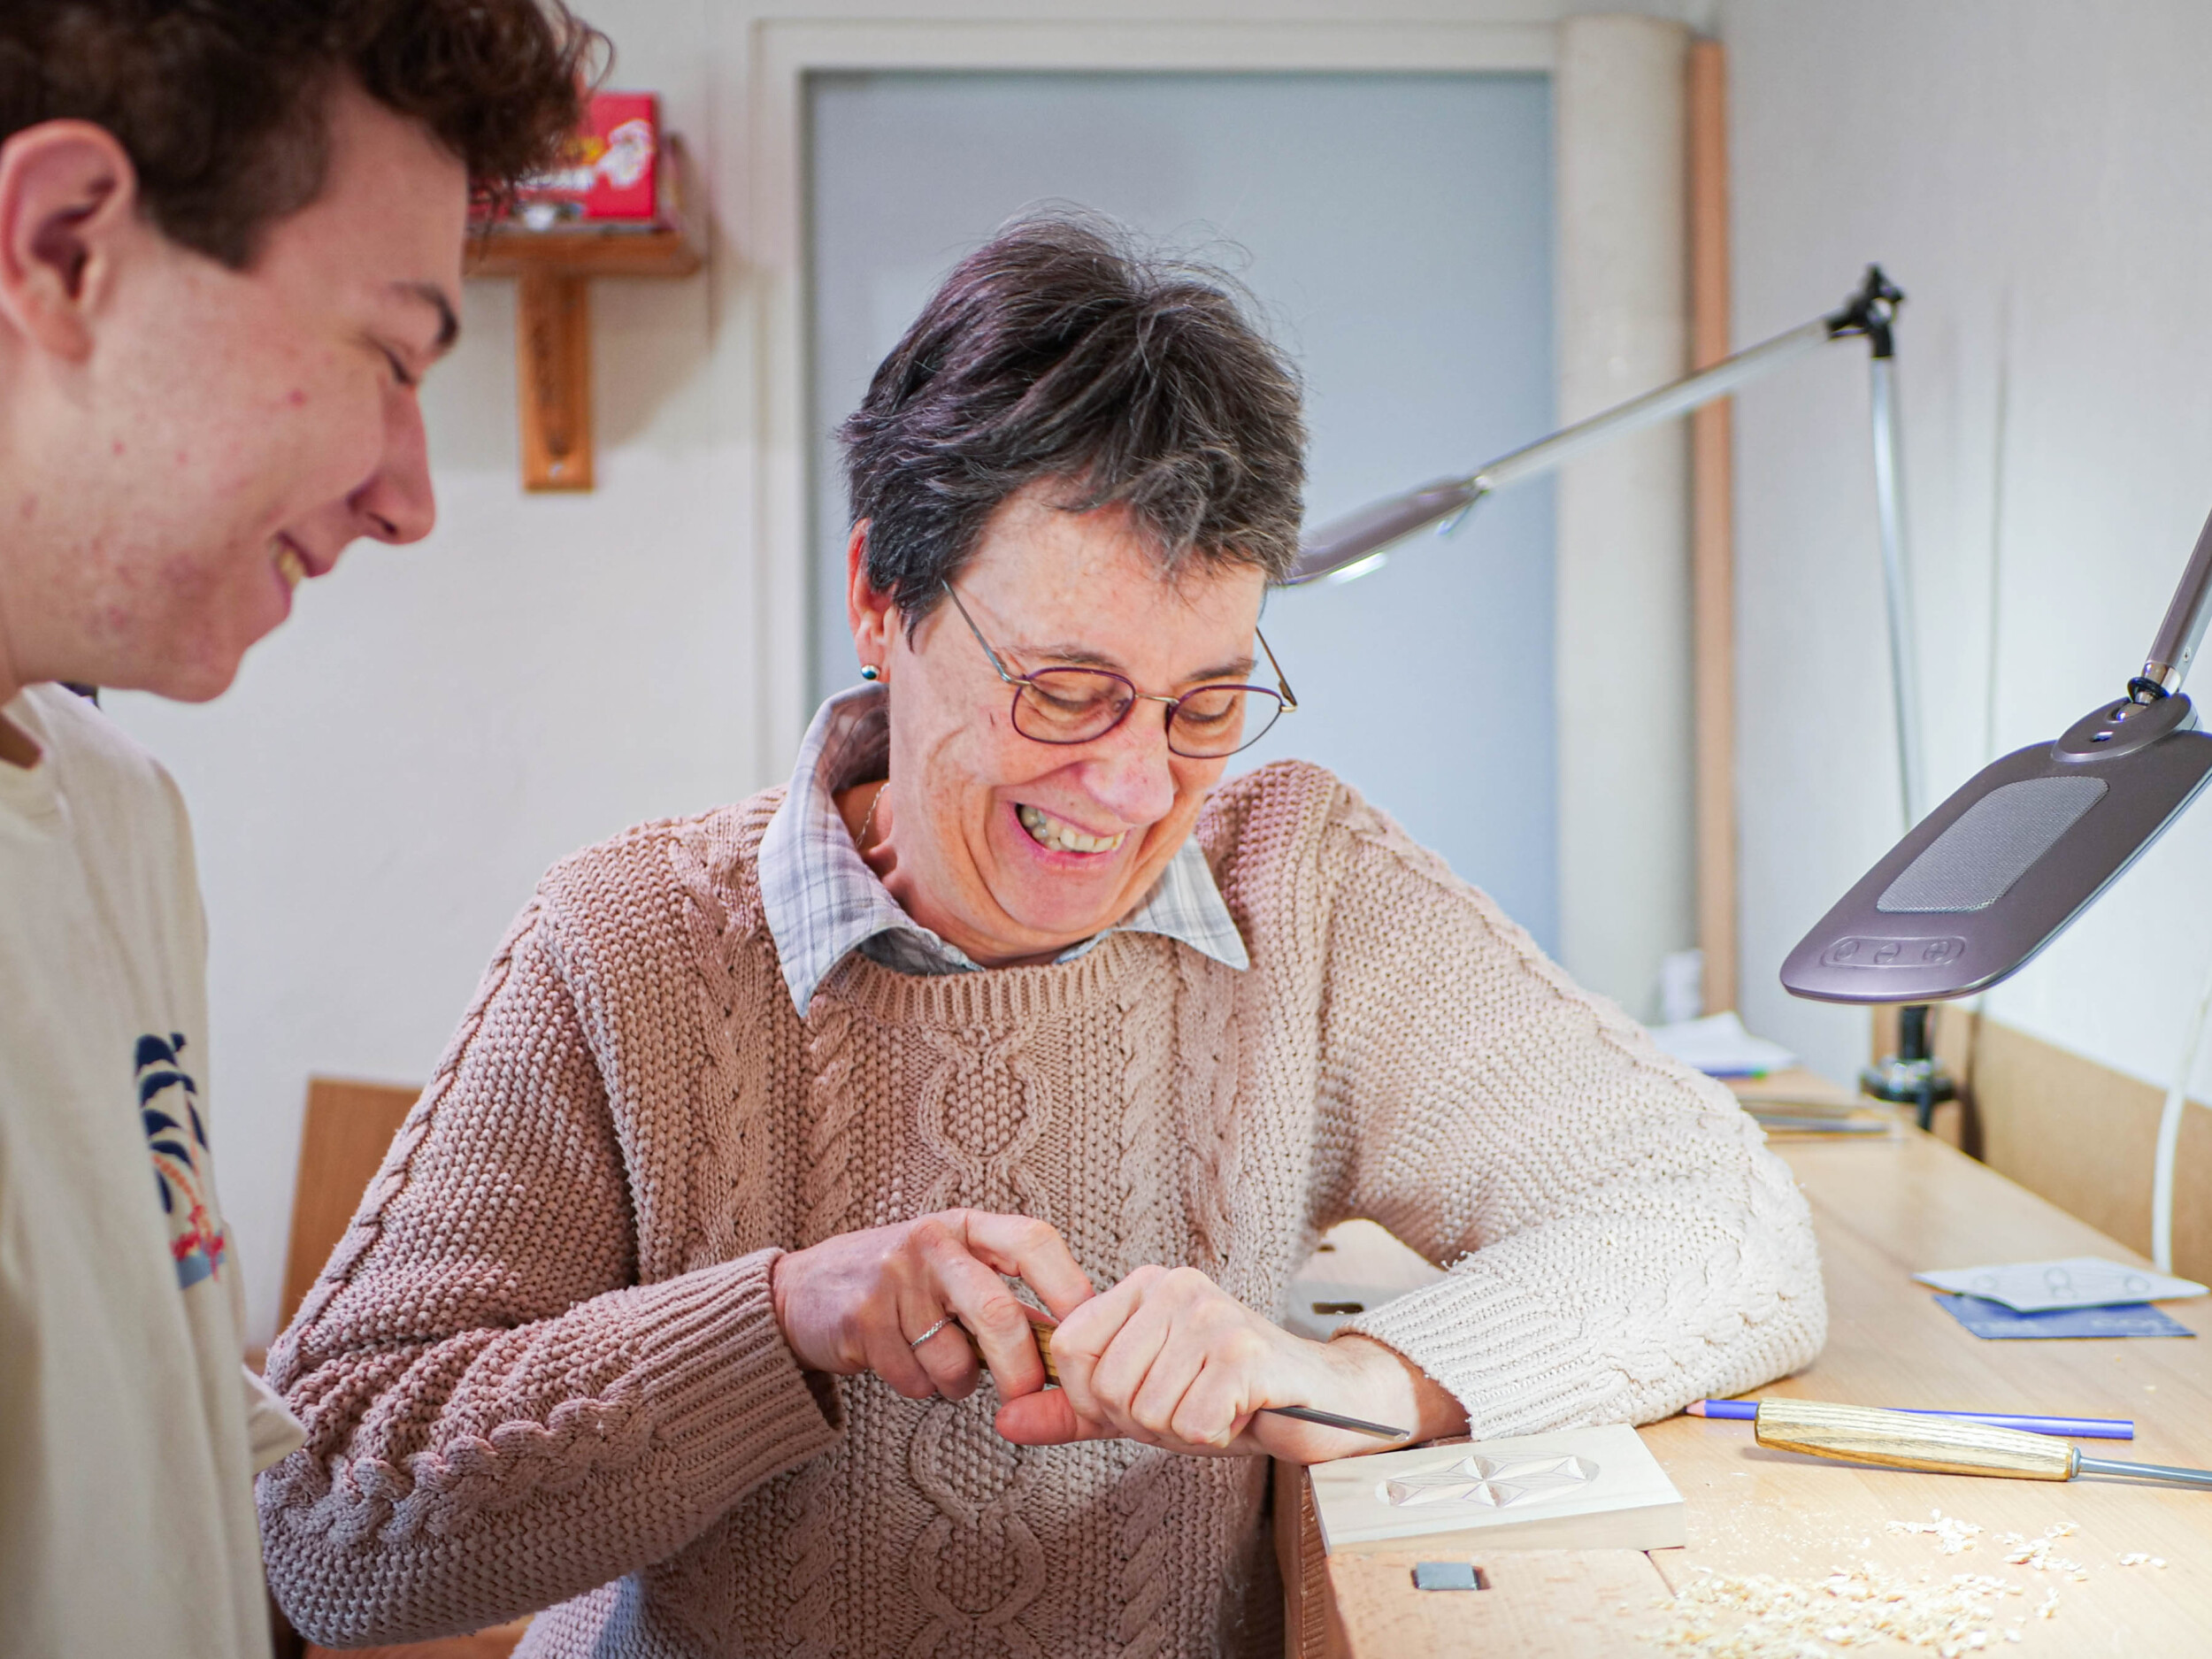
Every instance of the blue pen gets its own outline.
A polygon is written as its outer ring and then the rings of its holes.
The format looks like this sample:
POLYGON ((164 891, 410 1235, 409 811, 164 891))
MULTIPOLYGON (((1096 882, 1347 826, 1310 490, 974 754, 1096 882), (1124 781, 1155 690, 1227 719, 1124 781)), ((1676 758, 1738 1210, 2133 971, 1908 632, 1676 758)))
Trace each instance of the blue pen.
MULTIPOLYGON (((1898 1409, 1908 1414, 1954 1418, 2058 1437, 2132 1440, 2134 1425, 2129 1420, 2049 1417, 1919 1409, 1898 1409)), ((1686 1407, 1687 1414, 1718 1419, 1752 1420, 1756 1417, 1758 1401, 1707 1400, 1686 1407)))

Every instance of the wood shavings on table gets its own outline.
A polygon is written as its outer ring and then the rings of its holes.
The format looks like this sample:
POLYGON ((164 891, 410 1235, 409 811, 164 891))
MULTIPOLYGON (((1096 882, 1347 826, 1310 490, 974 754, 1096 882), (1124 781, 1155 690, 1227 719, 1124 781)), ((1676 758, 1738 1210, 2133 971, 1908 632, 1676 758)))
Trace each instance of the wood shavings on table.
POLYGON ((1941 1554, 1955 1555, 1974 1548, 1973 1538, 1983 1531, 1978 1525, 1944 1516, 1940 1509, 1933 1509, 1930 1522, 1889 1521, 1885 1530, 1893 1532, 1929 1534, 1935 1537, 1941 1554))
MULTIPOLYGON (((1731 1576, 1706 1569, 1671 1602, 1659 1604, 1671 1615, 1669 1624, 1645 1637, 1661 1647, 1701 1659, 1835 1659, 1849 1649, 1892 1640, 1933 1652, 1942 1659, 1957 1659, 1987 1650, 1997 1641, 2022 1643, 2026 1618, 2053 1619, 2060 1604, 2059 1592, 2051 1588, 2032 1609, 2007 1601, 2027 1596, 2028 1586, 2015 1579, 1982 1573, 1960 1573, 1938 1582, 1910 1578, 1870 1560, 1857 1568, 1836 1568, 1821 1582, 1790 1581, 1764 1575, 1731 1576)), ((2052 1553, 2055 1543, 2079 1531, 2076 1524, 2060 1521, 2038 1538, 2010 1532, 1997 1535, 2008 1564, 2085 1580, 2088 1572, 2080 1563, 2052 1553)), ((1955 1555, 1973 1550, 1983 1526, 1934 1509, 1928 1521, 1890 1521, 1886 1532, 1929 1537, 1940 1555, 1955 1555)), ((2122 1557, 2123 1564, 2144 1564, 2153 1557, 2122 1557)))
POLYGON ((1958 1574, 1941 1583, 1917 1583, 1869 1562, 1855 1569, 1836 1569, 1821 1583, 1793 1583, 1763 1575, 1739 1577, 1715 1573, 1689 1584, 1668 1608, 1672 1617, 1663 1628, 1647 1636, 1662 1648, 1705 1659, 1830 1659, 1843 1650, 1892 1640, 1933 1651, 1941 1659, 1958 1659, 1987 1649, 1994 1640, 2021 1640, 2018 1628, 1998 1629, 2005 1599, 2024 1594, 2018 1583, 1985 1574, 1958 1574))
POLYGON ((2046 1529, 2045 1534, 2032 1540, 2016 1532, 2002 1533, 2001 1540, 2008 1550, 2005 1559, 2010 1564, 2024 1565, 2037 1572, 2063 1572, 2075 1581, 2086 1581, 2089 1573, 2081 1563, 2051 1553, 2055 1542, 2078 1531, 2077 1525, 2061 1521, 2046 1529))

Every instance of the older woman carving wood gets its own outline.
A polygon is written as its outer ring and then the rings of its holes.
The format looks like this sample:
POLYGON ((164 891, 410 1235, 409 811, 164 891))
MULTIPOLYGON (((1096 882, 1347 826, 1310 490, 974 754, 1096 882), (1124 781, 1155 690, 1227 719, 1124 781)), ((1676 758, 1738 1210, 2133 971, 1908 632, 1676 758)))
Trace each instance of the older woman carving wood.
POLYGON ((1578 990, 1493 905, 1329 773, 1288 762, 1222 783, 1226 759, 1294 701, 1257 627, 1263 590, 1295 554, 1303 437, 1294 378, 1214 282, 1145 262, 1081 224, 1020 224, 960 265, 881 369, 845 431, 853 499, 849 609, 867 685, 823 705, 787 787, 693 818, 645 825, 557 865, 515 925, 356 1221, 270 1365, 311 1438, 260 1486, 272 1579, 296 1624, 321 1640, 363 1642, 472 1627, 541 1607, 529 1654, 1159 1655, 1268 1651, 1279 1607, 1259 1519, 1269 1454, 1323 1461, 1373 1443, 1260 1409, 1302 1405, 1445 1434, 1648 1418, 1780 1375, 1817 1351, 1825 1318, 1805 1206, 1726 1092, 1662 1056, 1617 1010, 1578 990), (1321 1228, 1371 1216, 1451 1272, 1317 1344, 1273 1322, 1321 1228), (1060 1387, 1047 1388, 1030 1324, 1051 1318, 1060 1387))

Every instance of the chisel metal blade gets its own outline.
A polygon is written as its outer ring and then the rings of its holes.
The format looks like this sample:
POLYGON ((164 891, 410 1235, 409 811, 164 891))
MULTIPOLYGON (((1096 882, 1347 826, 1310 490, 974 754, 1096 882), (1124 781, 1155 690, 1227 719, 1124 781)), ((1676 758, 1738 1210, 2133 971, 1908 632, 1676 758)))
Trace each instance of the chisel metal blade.
POLYGON ((2081 1456, 2077 1454, 2076 1475, 2104 1475, 2212 1489, 2212 1471, 2081 1456))

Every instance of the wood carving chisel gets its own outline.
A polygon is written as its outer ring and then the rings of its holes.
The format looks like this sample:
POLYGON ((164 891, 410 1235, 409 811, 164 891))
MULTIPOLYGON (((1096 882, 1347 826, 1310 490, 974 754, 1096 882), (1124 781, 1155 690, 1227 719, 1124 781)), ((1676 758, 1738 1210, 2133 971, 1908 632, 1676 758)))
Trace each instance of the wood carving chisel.
POLYGON ((1926 1471, 2062 1481, 2082 1475, 2101 1475, 2212 1489, 2212 1471, 2083 1456, 2070 1442, 2055 1437, 1966 1421, 1921 1417, 1885 1409, 1795 1400, 1762 1401, 1755 1422, 1755 1438, 1762 1446, 1816 1456, 1926 1471))
MULTIPOLYGON (((2077 1439, 2081 1438, 2131 1440, 2135 1432, 2132 1420, 2022 1415, 1946 1409, 1886 1408, 1911 1416, 1962 1419, 2042 1434, 2077 1439)), ((1755 1421, 1760 1400, 1708 1399, 1685 1407, 1686 1414, 1714 1419, 1755 1421)))

